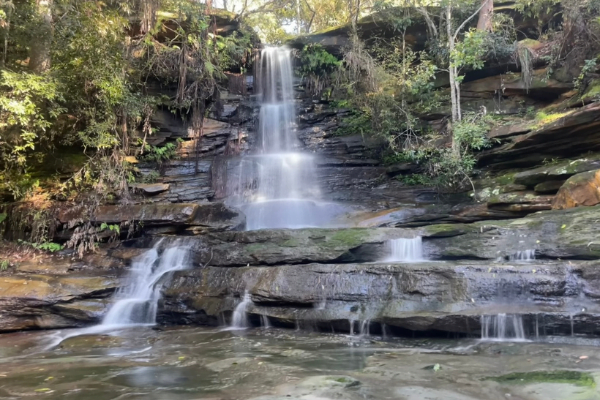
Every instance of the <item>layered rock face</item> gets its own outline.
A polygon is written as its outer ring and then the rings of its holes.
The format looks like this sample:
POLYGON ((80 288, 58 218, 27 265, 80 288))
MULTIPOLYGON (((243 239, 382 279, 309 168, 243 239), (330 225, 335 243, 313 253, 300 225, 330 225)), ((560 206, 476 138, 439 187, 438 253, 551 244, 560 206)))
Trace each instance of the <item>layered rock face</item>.
POLYGON ((570 333, 572 320, 575 332, 593 334, 600 310, 597 303, 598 269, 600 258, 600 242, 596 242, 596 228, 587 221, 600 218, 600 207, 592 207, 559 212, 542 212, 523 219, 467 225, 434 225, 419 229, 390 229, 286 230, 216 234, 198 239, 192 246, 197 262, 207 267, 177 273, 164 292, 162 319, 168 322, 214 324, 228 320, 246 291, 252 300, 245 310, 256 324, 266 315, 273 324, 309 326, 327 330, 356 330, 359 322, 371 324, 378 330, 383 325, 403 330, 473 334, 480 332, 482 315, 517 314, 523 316, 528 334, 534 335, 534 322, 547 333, 570 333), (413 237, 423 235, 424 256, 431 261, 415 262, 389 262, 389 240, 413 237), (538 260, 513 261, 528 249, 538 260))

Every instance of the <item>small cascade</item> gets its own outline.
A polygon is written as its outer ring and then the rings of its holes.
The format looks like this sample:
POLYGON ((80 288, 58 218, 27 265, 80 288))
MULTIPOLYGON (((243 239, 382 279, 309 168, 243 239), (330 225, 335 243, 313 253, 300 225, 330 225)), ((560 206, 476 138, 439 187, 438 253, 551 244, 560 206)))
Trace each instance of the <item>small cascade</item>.
POLYGON ((536 250, 532 249, 528 249, 530 250, 519 251, 510 256, 509 257, 509 261, 531 261, 535 260, 536 250))
POLYGON ((249 293, 246 291, 242 300, 236 307, 233 313, 231 327, 239 329, 248 328, 250 325, 247 314, 246 310, 248 306, 252 301, 249 293))
POLYGON ((354 327, 355 321, 351 319, 348 320, 349 326, 349 331, 350 335, 354 335, 354 327))
POLYGON ((488 341, 522 341, 526 340, 522 316, 518 315, 496 314, 498 315, 481 315, 481 339, 488 341))
POLYGON ((413 262, 424 261, 422 241, 422 237, 419 236, 412 239, 404 239, 406 238, 390 240, 389 245, 391 252, 391 256, 386 260, 392 262, 413 262))
POLYGON ((370 336, 370 325, 371 321, 368 319, 364 320, 362 320, 360 324, 360 328, 359 335, 362 336, 366 336, 366 337, 370 336))
POLYGON ((103 319, 101 324, 86 328, 78 329, 65 335, 56 335, 53 341, 48 345, 47 349, 53 348, 65 340, 74 337, 112 332, 124 328, 155 325, 159 299, 165 276, 172 272, 189 268, 189 249, 176 242, 174 246, 166 249, 162 253, 159 253, 162 240, 156 243, 153 248, 142 254, 134 260, 128 275, 125 280, 126 284, 115 293, 115 302, 103 319))
POLYGON ((104 318, 101 325, 106 327, 115 326, 140 325, 154 324, 156 319, 158 301, 160 297, 160 293, 162 286, 159 281, 170 272, 186 269, 188 265, 188 252, 186 248, 180 247, 167 248, 160 256, 158 251, 159 241, 154 247, 135 260, 126 279, 126 285, 118 291, 115 296, 116 301, 104 318))
POLYGON ((266 329, 271 328, 271 323, 270 325, 269 317, 266 315, 263 314, 259 317, 261 317, 261 326, 266 329))

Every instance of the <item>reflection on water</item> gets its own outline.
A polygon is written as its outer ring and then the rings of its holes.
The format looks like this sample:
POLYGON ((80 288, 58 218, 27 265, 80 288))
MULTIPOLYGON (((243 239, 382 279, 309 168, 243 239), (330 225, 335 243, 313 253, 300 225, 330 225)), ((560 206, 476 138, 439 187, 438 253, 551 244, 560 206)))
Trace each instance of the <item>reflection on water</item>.
MULTIPOLYGON (((121 331, 119 335, 84 335, 65 340, 57 349, 43 350, 51 334, 44 332, 2 335, 0 342, 0 398, 15 399, 39 395, 46 399, 167 399, 258 399, 262 400, 293 399, 425 399, 481 399, 504 398, 507 393, 518 399, 543 399, 529 394, 527 386, 503 386, 483 378, 514 372, 572 369, 580 371, 600 371, 600 356, 596 350, 597 341, 572 338, 579 346, 562 343, 570 338, 547 338, 546 343, 513 343, 481 342, 477 340, 384 339, 379 337, 297 332, 272 328, 240 331, 223 331, 218 329, 190 328, 154 330, 144 326, 121 331)), ((590 396, 581 398, 596 398, 596 389, 561 383, 555 385, 550 397, 544 392, 544 399, 569 399, 574 390, 590 396)))

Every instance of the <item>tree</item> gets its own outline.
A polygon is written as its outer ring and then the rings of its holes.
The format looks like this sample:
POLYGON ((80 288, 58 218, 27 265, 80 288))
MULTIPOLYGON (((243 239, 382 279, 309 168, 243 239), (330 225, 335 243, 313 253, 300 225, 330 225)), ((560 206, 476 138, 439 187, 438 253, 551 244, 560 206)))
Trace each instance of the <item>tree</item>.
POLYGON ((493 0, 482 0, 482 7, 479 16, 477 27, 478 30, 488 31, 492 31, 492 21, 494 6, 493 0))
POLYGON ((29 66, 32 71, 39 73, 46 71, 50 68, 51 59, 50 55, 53 29, 52 26, 52 0, 37 0, 37 20, 38 24, 35 35, 33 36, 30 48, 30 57, 29 66))

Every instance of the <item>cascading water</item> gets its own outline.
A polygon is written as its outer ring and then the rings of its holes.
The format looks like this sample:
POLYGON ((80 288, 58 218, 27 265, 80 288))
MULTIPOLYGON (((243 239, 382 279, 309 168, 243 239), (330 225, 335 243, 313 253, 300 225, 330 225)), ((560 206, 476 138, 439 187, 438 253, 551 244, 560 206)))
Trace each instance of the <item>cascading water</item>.
POLYGON ((530 250, 519 251, 509 257, 510 262, 511 261, 531 261, 535 260, 536 250, 530 250))
POLYGON ((187 268, 188 251, 182 247, 173 247, 166 249, 160 256, 158 251, 159 241, 153 248, 142 255, 134 261, 125 286, 114 295, 117 300, 104 318, 101 325, 105 326, 124 325, 155 324, 157 308, 161 286, 159 282, 165 275, 171 272, 187 268))
POLYGON ((509 315, 501 313, 503 314, 491 315, 481 315, 481 339, 488 341, 524 341, 526 340, 522 316, 520 315, 509 315))
POLYGON ((412 239, 396 239, 388 241, 391 255, 386 261, 395 262, 413 262, 424 261, 422 242, 422 237, 419 236, 412 239))
POLYGON ((48 346, 49 349, 56 346, 66 339, 83 335, 91 335, 109 332, 123 328, 138 326, 146 326, 155 324, 163 277, 170 273, 188 268, 188 249, 178 243, 159 253, 162 240, 156 243, 153 248, 147 251, 135 259, 123 286, 114 296, 116 300, 103 319, 101 324, 87 328, 79 329, 71 332, 66 335, 57 334, 48 346))
POLYGON ((295 107, 291 50, 284 47, 268 47, 262 50, 255 85, 261 105, 259 117, 258 137, 259 141, 257 154, 246 156, 241 160, 237 173, 237 179, 228 180, 228 191, 231 203, 243 210, 246 215, 246 229, 251 230, 275 228, 297 228, 321 226, 339 212, 340 205, 320 202, 320 192, 316 177, 314 158, 310 155, 298 151, 300 144, 294 131, 295 119, 295 107))
POLYGON ((232 318, 231 328, 241 329, 249 327, 249 323, 247 314, 246 310, 248 305, 252 303, 252 301, 249 293, 246 291, 242 300, 236 307, 234 310, 232 318))

